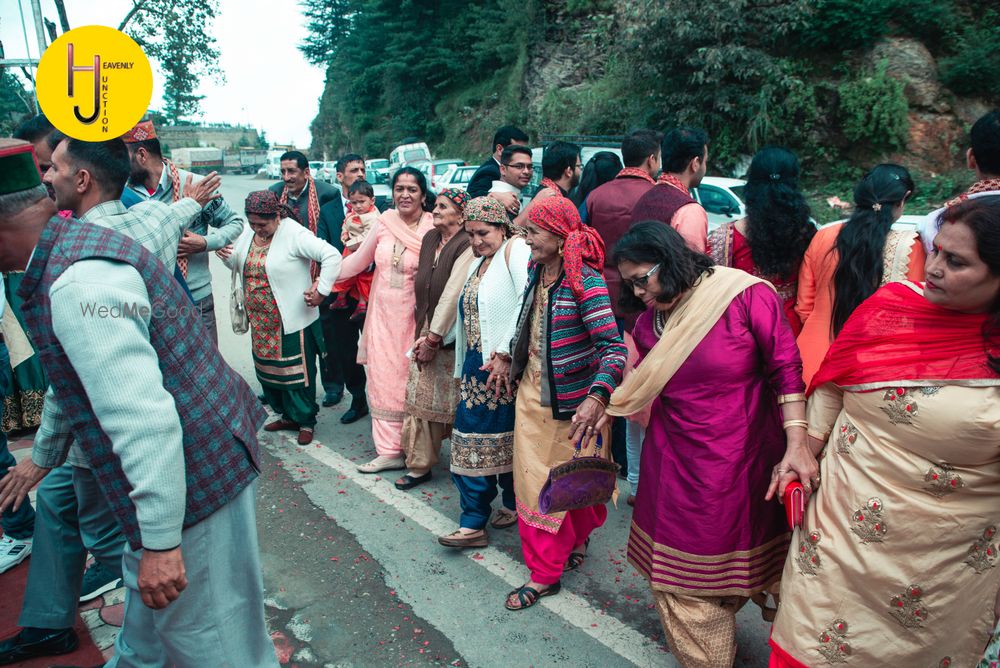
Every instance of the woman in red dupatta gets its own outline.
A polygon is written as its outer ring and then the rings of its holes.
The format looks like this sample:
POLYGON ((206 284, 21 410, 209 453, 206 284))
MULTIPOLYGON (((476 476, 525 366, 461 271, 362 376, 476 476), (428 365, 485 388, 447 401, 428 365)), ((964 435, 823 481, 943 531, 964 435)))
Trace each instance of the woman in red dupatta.
POLYGON ((779 494, 796 475, 786 471, 794 456, 802 460, 822 451, 819 489, 810 500, 802 526, 796 530, 781 579, 782 602, 772 632, 772 668, 844 663, 860 666, 976 666, 995 622, 994 608, 1000 583, 997 528, 1000 524, 1000 254, 1000 197, 976 199, 948 210, 926 267, 927 284, 893 283, 882 288, 851 315, 812 382, 807 413, 811 452, 790 453, 776 468, 770 492, 779 494))

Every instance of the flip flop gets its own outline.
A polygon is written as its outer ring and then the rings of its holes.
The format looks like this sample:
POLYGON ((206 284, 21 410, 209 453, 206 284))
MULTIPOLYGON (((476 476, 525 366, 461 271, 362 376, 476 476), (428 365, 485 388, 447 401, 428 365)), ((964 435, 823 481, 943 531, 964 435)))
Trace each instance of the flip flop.
MULTIPOLYGON (((571 552, 564 567, 564 572, 568 572, 576 570, 585 562, 587 555, 586 553, 576 552, 571 552)), ((584 544, 585 549, 589 548, 589 543, 590 539, 588 537, 584 544)))
POLYGON ((400 479, 406 481, 402 484, 398 481, 394 482, 395 486, 398 490, 408 490, 427 482, 431 480, 433 474, 429 471, 422 476, 412 476, 408 474, 403 475, 400 479))
POLYGON ((537 603, 540 598, 557 594, 561 589, 561 583, 557 582, 540 592, 533 588, 526 585, 514 590, 509 593, 505 602, 505 606, 508 610, 515 611, 523 610, 531 607, 537 603), (515 607, 510 605, 510 597, 516 594, 519 605, 515 607))

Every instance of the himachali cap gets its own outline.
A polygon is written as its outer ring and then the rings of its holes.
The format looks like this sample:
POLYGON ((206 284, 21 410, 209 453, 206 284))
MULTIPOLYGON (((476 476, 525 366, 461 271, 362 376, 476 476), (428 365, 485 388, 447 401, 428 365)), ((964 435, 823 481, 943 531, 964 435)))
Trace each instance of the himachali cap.
POLYGON ((465 221, 476 221, 496 225, 501 225, 508 226, 511 222, 504 207, 498 200, 485 196, 481 196, 473 199, 466 204, 464 211, 465 221))
POLYGON ((41 185, 41 179, 32 144, 21 140, 9 139, 0 139, 0 196, 30 189, 41 185))
POLYGON ((120 138, 127 144, 131 144, 157 138, 154 126, 151 120, 142 121, 137 124, 127 133, 120 138))

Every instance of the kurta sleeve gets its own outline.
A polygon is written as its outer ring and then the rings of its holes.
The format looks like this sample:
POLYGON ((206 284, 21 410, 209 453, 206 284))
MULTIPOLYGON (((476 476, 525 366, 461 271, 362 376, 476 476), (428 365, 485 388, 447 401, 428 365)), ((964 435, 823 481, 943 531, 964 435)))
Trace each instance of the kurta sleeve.
POLYGON ((382 224, 377 220, 359 247, 342 262, 337 280, 345 280, 353 277, 363 272, 373 263, 378 242, 379 232, 382 224))
POLYGON ((805 387, 802 376, 802 362, 793 332, 784 314, 784 307, 781 299, 769 286, 758 283, 747 289, 737 298, 744 301, 747 309, 748 327, 757 345, 765 372, 776 395, 790 395, 803 393, 805 387))
POLYGON ((813 311, 816 295, 816 243, 811 243, 803 257, 798 276, 797 293, 795 310, 804 326, 813 311))
POLYGON ((832 383, 827 383, 816 389, 809 398, 807 404, 807 420, 809 424, 808 433, 812 437, 824 442, 828 440, 839 415, 843 408, 843 390, 832 383))
POLYGON ((459 299, 468 277, 469 268, 474 259, 474 254, 470 246, 454 262, 449 278, 434 311, 434 315, 429 327, 430 332, 442 338, 453 328, 456 319, 459 299))
POLYGON ((181 423, 174 399, 165 388, 157 354, 150 341, 148 318, 152 308, 143 280, 133 267, 120 263, 95 259, 77 262, 57 279, 50 292, 54 333, 79 377, 102 431, 106 434, 131 489, 129 496, 135 506, 143 547, 162 550, 180 546, 187 493, 181 423), (141 316, 102 317, 96 313, 81 317, 81 305, 93 305, 95 309, 118 307, 134 304, 141 316))
POLYGON ((685 240, 690 248, 705 254, 707 247, 707 234, 708 220, 706 211, 702 206, 696 203, 689 203, 677 210, 671 221, 671 226, 678 231, 685 240))
POLYGON ((914 282, 923 282, 925 279, 925 267, 927 256, 924 246, 919 236, 913 242, 913 246, 909 258, 909 264, 907 272, 907 280, 914 282))
POLYGON ((617 328, 617 324, 611 308, 607 287, 600 275, 584 276, 584 296, 581 302, 581 317, 600 358, 599 369, 587 394, 600 396, 606 404, 615 390, 622 380, 627 359, 627 350, 617 328))

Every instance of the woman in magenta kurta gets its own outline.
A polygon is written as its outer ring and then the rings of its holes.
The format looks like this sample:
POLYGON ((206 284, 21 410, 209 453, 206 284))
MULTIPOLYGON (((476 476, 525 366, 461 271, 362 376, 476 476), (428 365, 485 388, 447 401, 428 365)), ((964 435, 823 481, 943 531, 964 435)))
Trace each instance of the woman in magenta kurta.
POLYGON ((786 453, 786 443, 805 443, 803 382, 798 351, 780 299, 770 284, 739 270, 715 266, 709 257, 690 250, 676 232, 663 224, 642 223, 633 226, 614 251, 623 279, 623 306, 646 307, 632 333, 642 361, 613 398, 608 412, 625 415, 651 403, 650 418, 641 455, 640 476, 628 546, 628 560, 649 580, 671 649, 683 665, 730 666, 735 658, 735 614, 749 598, 764 591, 779 579, 790 537, 781 505, 764 501, 774 468, 786 453))

